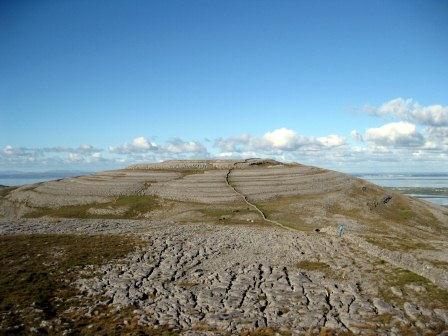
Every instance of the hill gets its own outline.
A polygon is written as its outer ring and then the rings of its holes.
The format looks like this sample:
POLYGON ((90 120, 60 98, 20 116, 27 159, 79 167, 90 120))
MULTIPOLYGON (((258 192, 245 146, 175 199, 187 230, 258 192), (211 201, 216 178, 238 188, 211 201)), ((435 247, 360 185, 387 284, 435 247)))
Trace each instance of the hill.
POLYGON ((150 328, 157 326, 179 331, 247 333, 272 331, 293 332, 332 330, 342 332, 387 334, 409 330, 413 332, 441 331, 448 322, 448 243, 448 210, 338 172, 299 164, 284 164, 272 159, 175 161, 134 165, 124 169, 6 189, 0 193, 3 218, 0 231, 4 234, 64 234, 137 236, 150 248, 140 247, 118 263, 112 261, 99 266, 102 275, 91 278, 79 276, 76 282, 87 297, 103 296, 111 307, 136 307, 138 312, 130 314, 140 325, 150 328), (337 233, 342 225, 344 232, 341 238, 337 233))

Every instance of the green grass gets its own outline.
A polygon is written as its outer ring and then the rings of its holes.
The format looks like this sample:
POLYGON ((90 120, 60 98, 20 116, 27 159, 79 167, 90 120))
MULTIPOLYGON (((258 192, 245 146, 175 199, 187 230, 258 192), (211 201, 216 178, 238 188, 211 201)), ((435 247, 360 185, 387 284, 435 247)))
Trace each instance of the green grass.
POLYGON ((119 196, 113 201, 105 203, 97 203, 81 205, 65 206, 54 209, 50 208, 39 208, 26 215, 26 217, 35 218, 46 216, 57 218, 79 218, 83 219, 88 218, 99 218, 122 219, 138 218, 142 215, 155 209, 161 207, 156 196, 119 196), (124 213, 108 214, 95 214, 88 211, 93 208, 96 209, 112 209, 125 208, 124 213))

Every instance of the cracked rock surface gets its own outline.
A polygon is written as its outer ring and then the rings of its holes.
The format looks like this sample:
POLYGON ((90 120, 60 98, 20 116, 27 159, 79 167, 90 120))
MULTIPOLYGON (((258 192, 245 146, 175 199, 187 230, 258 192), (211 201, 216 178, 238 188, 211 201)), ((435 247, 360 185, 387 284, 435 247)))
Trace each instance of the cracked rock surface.
POLYGON ((138 309, 139 323, 151 325, 166 325, 179 330, 191 330, 205 325, 212 330, 233 333, 265 327, 290 331, 299 334, 308 330, 318 330, 322 328, 359 333, 375 330, 379 334, 388 334, 400 325, 422 323, 426 326, 444 324, 446 310, 428 309, 419 303, 406 302, 402 305, 394 305, 382 299, 374 277, 367 272, 371 264, 379 261, 370 256, 355 252, 352 243, 330 235, 293 233, 277 228, 262 228, 198 225, 171 226, 153 225, 147 236, 148 247, 134 253, 117 265, 104 265, 96 278, 79 280, 80 289, 90 295, 104 295, 109 298, 110 304, 121 307, 133 306, 138 309), (310 270, 301 266, 303 261, 317 261, 326 266, 322 269, 310 270))

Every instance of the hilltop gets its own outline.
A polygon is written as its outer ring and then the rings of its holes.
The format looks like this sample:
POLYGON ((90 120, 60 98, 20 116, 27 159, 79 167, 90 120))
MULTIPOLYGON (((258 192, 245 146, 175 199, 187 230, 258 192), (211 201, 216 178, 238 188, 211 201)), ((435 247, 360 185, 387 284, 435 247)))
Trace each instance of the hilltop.
POLYGON ((101 273, 93 278, 77 276, 77 288, 90 297, 104 297, 106 307, 136 308, 126 319, 135 319, 136 326, 152 328, 158 326, 185 333, 244 333, 272 331, 300 333, 325 329, 365 334, 373 330, 379 334, 399 333, 406 329, 415 332, 443 330, 448 322, 448 209, 385 189, 358 178, 333 171, 300 164, 253 158, 242 160, 179 160, 135 165, 123 169, 0 190, 2 218, 0 229, 3 235, 72 234, 91 236, 99 234, 137 237, 144 242, 118 262, 104 261, 95 267, 101 273), (346 232, 338 237, 338 229, 342 224, 346 232))

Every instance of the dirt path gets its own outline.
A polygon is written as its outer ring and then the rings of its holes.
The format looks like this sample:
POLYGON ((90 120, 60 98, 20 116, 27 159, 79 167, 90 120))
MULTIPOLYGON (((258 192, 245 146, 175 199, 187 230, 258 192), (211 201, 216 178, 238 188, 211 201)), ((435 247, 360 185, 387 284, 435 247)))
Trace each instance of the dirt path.
POLYGON ((252 207, 255 211, 259 213, 263 220, 271 224, 273 224, 287 230, 293 231, 297 231, 292 228, 284 225, 274 220, 269 219, 266 215, 257 205, 253 203, 248 200, 248 197, 238 190, 230 182, 230 176, 232 172, 237 166, 237 165, 241 163, 245 163, 249 160, 247 158, 246 160, 234 163, 233 167, 229 169, 226 175, 226 184, 236 193, 241 196, 245 203, 252 207))

